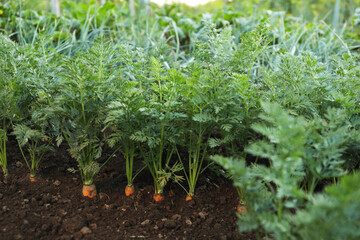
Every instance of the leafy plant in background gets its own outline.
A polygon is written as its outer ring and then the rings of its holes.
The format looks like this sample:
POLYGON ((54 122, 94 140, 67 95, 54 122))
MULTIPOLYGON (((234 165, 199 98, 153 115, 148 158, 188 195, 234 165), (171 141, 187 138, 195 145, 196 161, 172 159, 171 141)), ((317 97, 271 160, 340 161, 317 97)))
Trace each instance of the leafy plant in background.
POLYGON ((360 128, 360 122, 359 118, 360 112, 360 99, 357 97, 360 92, 360 85, 358 79, 360 76, 360 68, 357 62, 359 58, 355 56, 351 57, 345 53, 342 57, 334 56, 330 63, 336 71, 337 76, 333 82, 332 86, 326 100, 330 102, 333 107, 343 108, 346 114, 348 122, 352 130, 348 136, 349 139, 347 143, 343 158, 345 160, 344 167, 350 172, 359 167, 360 140, 358 132, 360 128))
POLYGON ((330 102, 331 106, 336 107, 343 107, 350 120, 355 123, 356 122, 360 112, 360 99, 357 97, 360 91, 360 85, 358 81, 357 81, 360 76, 360 68, 357 63, 358 59, 358 56, 350 56, 346 54, 342 56, 334 56, 330 59, 329 63, 332 68, 336 73, 336 76, 332 82, 331 89, 329 86, 329 93, 326 97, 326 100, 330 102))
POLYGON ((234 51, 229 66, 232 71, 231 77, 234 85, 239 96, 239 103, 244 110, 237 114, 241 115, 243 123, 241 127, 237 132, 234 138, 241 139, 244 146, 246 146, 250 137, 250 124, 257 118, 259 106, 259 94, 260 88, 256 82, 262 76, 261 69, 265 63, 263 60, 265 53, 267 52, 270 41, 268 36, 270 30, 265 19, 262 19, 253 31, 250 31, 240 35, 241 42, 234 51))
POLYGON ((317 58, 309 54, 303 54, 299 56, 293 56, 288 54, 279 56, 280 63, 276 65, 278 71, 272 71, 260 81, 263 81, 266 93, 265 93, 269 100, 278 102, 282 106, 292 112, 293 114, 305 116, 307 118, 311 118, 317 116, 321 116, 325 113, 327 108, 330 106, 328 102, 324 100, 328 94, 329 89, 328 85, 334 80, 326 69, 325 64, 318 62, 317 58))

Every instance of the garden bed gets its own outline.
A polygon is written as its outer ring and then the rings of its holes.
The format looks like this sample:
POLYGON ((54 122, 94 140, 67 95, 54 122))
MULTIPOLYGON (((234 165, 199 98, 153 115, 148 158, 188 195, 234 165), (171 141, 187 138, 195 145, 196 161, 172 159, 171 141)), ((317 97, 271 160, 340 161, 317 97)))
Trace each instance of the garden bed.
POLYGON ((240 235, 237 231, 236 207, 238 202, 238 196, 230 181, 217 176, 210 171, 205 172, 200 178, 199 185, 195 199, 191 202, 185 202, 186 193, 172 183, 165 193, 166 198, 164 202, 155 204, 152 198, 154 190, 151 177, 145 172, 138 177, 135 184, 136 192, 134 196, 129 198, 125 196, 123 192, 127 182, 122 161, 112 160, 95 179, 98 191, 98 195, 94 199, 84 198, 81 193, 82 183, 80 177, 67 171, 67 167, 74 167, 75 163, 66 150, 66 146, 62 146, 54 152, 46 155, 41 165, 38 180, 32 184, 29 180, 29 172, 22 159, 15 141, 10 138, 9 145, 9 176, 6 184, 1 177, 0 190, 1 205, 0 214, 0 239, 252 239, 252 235, 244 234, 240 235))

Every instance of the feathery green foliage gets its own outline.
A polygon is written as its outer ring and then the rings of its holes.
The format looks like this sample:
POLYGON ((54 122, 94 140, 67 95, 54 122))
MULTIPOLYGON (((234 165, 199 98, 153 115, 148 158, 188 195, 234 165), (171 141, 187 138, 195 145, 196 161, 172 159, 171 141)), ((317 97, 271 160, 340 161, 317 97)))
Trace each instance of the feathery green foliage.
POLYGON ((60 93, 56 98, 56 103, 59 108, 58 115, 61 119, 60 127, 62 132, 61 138, 65 138, 69 146, 71 155, 77 162, 82 178, 84 184, 92 184, 94 177, 104 164, 101 165, 95 160, 100 158, 102 153, 103 141, 101 137, 101 131, 104 127, 103 122, 106 117, 105 107, 113 100, 115 91, 117 84, 114 78, 119 75, 114 67, 117 61, 116 54, 114 46, 108 44, 102 40, 101 40, 85 52, 79 53, 73 58, 65 58, 62 62, 61 66, 63 69, 60 86, 60 93))

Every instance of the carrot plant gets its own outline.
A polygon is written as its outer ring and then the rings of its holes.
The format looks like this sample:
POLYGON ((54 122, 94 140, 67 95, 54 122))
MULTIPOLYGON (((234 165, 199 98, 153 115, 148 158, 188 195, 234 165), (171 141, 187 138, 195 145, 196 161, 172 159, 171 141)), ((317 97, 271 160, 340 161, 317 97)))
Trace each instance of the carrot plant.
POLYGON ((10 129, 13 121, 16 117, 17 112, 15 92, 16 85, 15 82, 14 71, 16 74, 16 68, 15 57, 17 53, 17 45, 8 38, 0 34, 0 46, 1 44, 0 53, 0 165, 2 169, 5 178, 8 174, 7 163, 7 149, 6 145, 7 141, 7 136, 10 129))
POLYGON ((180 95, 176 88, 176 71, 170 71, 166 72, 161 63, 151 56, 150 60, 151 68, 149 82, 150 80, 148 100, 145 105, 141 110, 143 116, 143 125, 142 130, 134 134, 133 139, 143 143, 140 149, 145 163, 153 178, 155 191, 154 198, 155 201, 161 201, 164 188, 170 179, 180 181, 182 178, 175 173, 181 170, 181 166, 177 163, 171 165, 171 160, 176 148, 175 144, 180 135, 182 130, 178 127, 185 115, 180 112, 181 103, 179 101, 180 95))
POLYGON ((19 147, 26 164, 30 171, 30 179, 32 182, 36 181, 36 173, 38 169, 38 165, 46 152, 53 149, 50 144, 51 144, 53 138, 51 136, 50 138, 43 132, 41 130, 33 129, 27 126, 29 124, 23 124, 19 125, 15 125, 13 133, 15 135, 19 144, 19 147), (29 155, 29 157, 27 157, 23 149, 26 148, 29 155))
POLYGON ((143 121, 141 110, 145 105, 144 98, 136 83, 128 81, 124 84, 121 89, 122 94, 117 97, 117 99, 110 103, 108 113, 105 121, 106 125, 105 129, 110 132, 107 140, 110 146, 113 147, 119 148, 125 159, 126 167, 127 186, 125 192, 128 197, 134 193, 133 182, 137 174, 133 175, 134 159, 139 151, 139 146, 138 142, 134 140, 134 134, 135 134, 142 129, 143 121))
MULTIPOLYGON (((5 81, 3 90, 7 90, 7 95, 8 99, 3 99, 2 104, 7 104, 7 110, 2 112, 8 116, 3 123, 9 127, 12 126, 21 151, 25 161, 30 170, 31 176, 34 179, 36 170, 43 154, 47 150, 51 149, 50 144, 51 141, 44 142, 45 139, 52 139, 57 134, 56 125, 56 119, 52 113, 52 97, 54 93, 57 69, 50 60, 55 52, 54 49, 49 50, 43 39, 38 39, 32 44, 19 45, 11 44, 4 38, 2 38, 4 45, 4 60, 9 61, 3 67, 3 73, 6 74, 6 78, 0 78, 5 81), (30 160, 23 150, 23 146, 27 149, 30 156, 30 160), (53 67, 52 71, 48 71, 49 64, 53 67)), ((6 138, 6 131, 2 131, 2 139, 6 138)), ((2 145, 3 153, 6 151, 6 145, 2 145)))
POLYGON ((206 168, 204 164, 207 160, 209 148, 222 145, 229 142, 234 139, 227 138, 223 138, 223 132, 229 132, 235 119, 233 113, 240 110, 237 106, 234 93, 234 89, 231 84, 232 83, 220 70, 215 67, 206 68, 196 63, 184 70, 187 72, 181 91, 182 92, 183 108, 187 117, 184 126, 184 131, 182 139, 180 143, 181 147, 187 152, 187 157, 182 156, 178 151, 178 156, 184 167, 184 172, 189 188, 187 191, 189 201, 194 195, 197 182, 200 175, 206 168), (216 132, 218 136, 211 138, 212 134, 216 132))
MULTIPOLYGON (((183 69, 187 74, 183 89, 184 108, 188 118, 185 129, 184 142, 185 147, 188 152, 188 159, 187 163, 188 169, 185 174, 189 187, 188 194, 188 200, 194 195, 196 183, 201 172, 207 169, 203 165, 208 153, 210 147, 214 150, 225 146, 230 145, 233 153, 235 152, 234 142, 238 141, 240 137, 247 135, 244 130, 248 128, 250 119, 249 112, 249 108, 255 108, 257 103, 256 98, 256 93, 250 82, 242 81, 238 81, 243 79, 240 75, 232 72, 234 69, 238 71, 238 65, 234 63, 242 61, 235 50, 236 49, 231 30, 230 28, 224 28, 220 33, 211 27, 210 23, 205 22, 204 30, 208 33, 203 37, 208 40, 205 42, 200 41, 195 50, 194 55, 198 61, 183 69), (242 122, 245 122, 245 127, 242 126, 242 122), (232 58, 232 62, 227 60, 232 58)), ((243 52, 254 52, 254 46, 250 47, 246 45, 241 47, 243 52)), ((241 70, 251 72, 251 66, 246 67, 244 62, 241 70)), ((254 56, 250 62, 253 65, 257 56, 254 56)), ((244 77, 250 81, 249 75, 244 77)), ((260 54, 256 52, 252 54, 260 54)))
POLYGON ((355 201, 360 197, 360 192, 358 187, 358 183, 360 179, 360 174, 357 172, 341 178, 338 183, 326 187, 323 193, 320 193, 310 198, 308 202, 303 209, 299 209, 296 213, 296 215, 289 218, 289 223, 292 227, 290 232, 287 233, 289 240, 289 237, 304 239, 326 239, 335 240, 340 238, 349 239, 356 239, 360 237, 360 233, 357 228, 357 223, 360 219, 359 211, 360 207, 359 201, 355 201))
POLYGON ((349 144, 352 140, 351 137, 352 133, 351 126, 347 119, 345 112, 339 109, 328 109, 324 119, 317 118, 311 121, 308 128, 306 149, 304 157, 304 167, 306 174, 303 187, 308 193, 313 193, 319 182, 324 179, 332 179, 337 178, 346 174, 344 167, 345 161, 343 155, 349 144))
POLYGON ((254 130, 265 135, 266 139, 251 144, 248 149, 249 153, 269 159, 269 167, 262 165, 255 165, 247 168, 244 160, 238 161, 231 158, 227 159, 219 157, 213 159, 219 163, 233 175, 236 182, 236 186, 241 188, 247 204, 248 211, 240 215, 244 225, 239 226, 241 231, 249 231, 257 229, 259 231, 280 233, 282 228, 286 232, 288 229, 284 215, 288 213, 291 208, 297 207, 306 196, 298 187, 304 176, 302 165, 303 152, 305 140, 304 138, 306 121, 302 118, 293 118, 282 111, 279 105, 271 104, 262 104, 265 113, 261 115, 262 119, 272 124, 257 124, 253 125, 254 130))
POLYGON ((264 113, 259 116, 264 121, 252 125, 253 130, 265 136, 264 140, 257 140, 247 148, 249 154, 269 160, 268 165, 258 164, 247 166, 244 160, 236 160, 232 158, 223 158, 219 156, 212 158, 230 172, 235 182, 235 186, 240 187, 246 202, 249 211, 241 216, 242 224, 239 230, 246 231, 257 229, 261 232, 274 233, 277 238, 281 238, 281 234, 291 231, 287 220, 295 208, 300 210, 313 194, 318 182, 323 179, 332 180, 343 175, 344 171, 342 156, 349 144, 349 138, 353 133, 346 120, 344 112, 338 109, 328 109, 324 119, 318 118, 307 120, 301 116, 295 117, 284 111, 278 104, 262 103, 264 113))
POLYGON ((39 164, 46 151, 53 150, 51 145, 54 139, 58 137, 59 133, 59 121, 55 111, 59 108, 53 103, 54 97, 57 93, 59 68, 52 60, 57 51, 53 49, 49 49, 46 39, 40 38, 31 45, 26 44, 19 47, 17 68, 16 83, 17 87, 15 92, 18 110, 18 118, 13 124, 13 133, 16 137, 22 155, 30 171, 30 179, 34 181, 39 164), (48 71, 50 67, 53 71, 48 71))
POLYGON ((114 68, 116 55, 114 45, 106 43, 102 40, 100 41, 84 52, 80 52, 72 58, 67 58, 63 60, 61 66, 63 69, 60 93, 56 100, 56 104, 60 107, 59 114, 61 121, 62 138, 68 143, 72 157, 77 161, 83 184, 88 185, 93 184, 94 177, 112 156, 109 157, 104 163, 100 164, 97 160, 101 157, 103 142, 101 135, 101 131, 104 127, 105 113, 106 106, 113 100, 115 88, 111 87, 116 83, 115 79, 117 75, 116 68, 114 68))
POLYGON ((360 235, 355 225, 354 219, 358 220, 360 216, 355 209, 359 209, 359 202, 354 200, 359 193, 357 182, 359 178, 359 173, 342 177, 338 183, 326 187, 324 192, 315 195, 305 194, 298 195, 292 202, 285 198, 288 210, 283 212, 283 220, 279 221, 274 213, 275 209, 269 204, 276 198, 271 192, 268 187, 264 186, 263 178, 259 177, 259 172, 256 166, 247 166, 244 160, 235 159, 231 157, 227 158, 214 155, 213 159, 231 173, 232 176, 237 176, 234 180, 234 185, 242 188, 247 205, 248 211, 242 212, 238 215, 239 219, 238 225, 240 232, 256 231, 257 239, 264 235, 270 238, 283 239, 337 239, 346 236, 347 239, 357 239, 360 235))

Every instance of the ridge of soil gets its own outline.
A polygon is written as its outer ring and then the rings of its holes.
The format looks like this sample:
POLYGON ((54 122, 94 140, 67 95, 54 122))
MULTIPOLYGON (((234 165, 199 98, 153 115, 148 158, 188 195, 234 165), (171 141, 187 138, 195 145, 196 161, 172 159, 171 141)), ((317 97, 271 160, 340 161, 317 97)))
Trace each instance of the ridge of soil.
POLYGON ((36 183, 29 181, 29 172, 13 138, 8 145, 9 176, 5 179, 0 174, 0 239, 127 239, 255 239, 253 234, 239 234, 237 230, 237 221, 236 210, 238 199, 236 191, 232 186, 231 182, 208 171, 200 176, 195 199, 189 203, 185 201, 186 193, 175 184, 171 184, 165 191, 165 200, 160 203, 154 203, 152 199, 154 190, 151 176, 144 171, 135 180, 135 195, 131 197, 125 197, 124 190, 126 186, 125 163, 119 156, 109 162, 101 171, 95 179, 98 195, 93 199, 82 197, 82 184, 79 174, 70 173, 67 168, 76 166, 75 162, 69 155, 65 146, 60 146, 55 153, 48 153, 41 163, 36 183))

